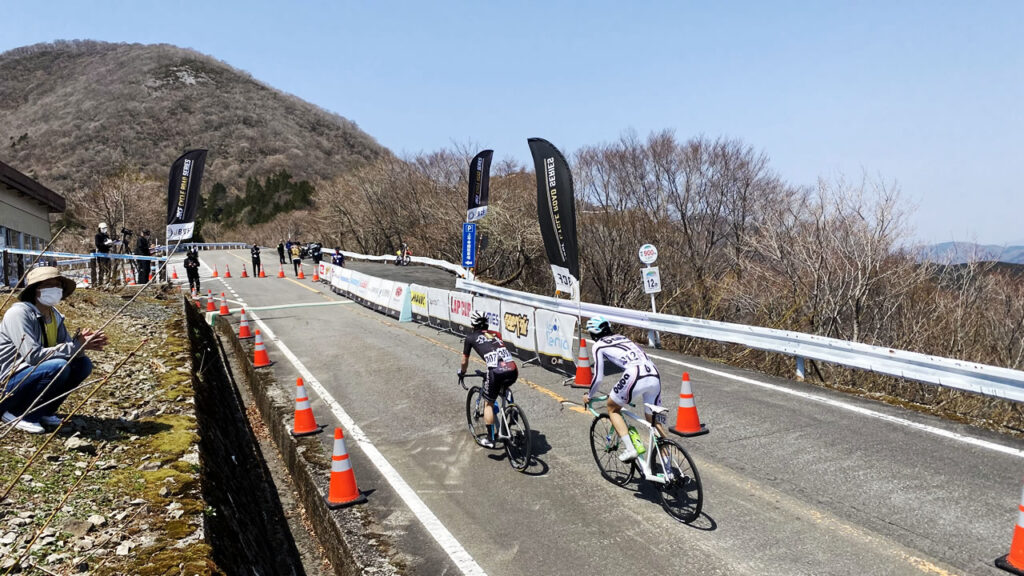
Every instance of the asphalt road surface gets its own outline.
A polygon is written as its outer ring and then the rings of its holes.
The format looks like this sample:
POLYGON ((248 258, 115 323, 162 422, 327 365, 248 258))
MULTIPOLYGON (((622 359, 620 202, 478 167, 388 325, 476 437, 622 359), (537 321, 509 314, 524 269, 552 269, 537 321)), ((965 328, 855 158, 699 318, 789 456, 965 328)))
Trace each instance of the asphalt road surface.
MULTIPOLYGON (((206 280, 204 286, 223 282, 248 307, 338 301, 339 305, 265 311, 260 317, 364 433, 366 443, 348 443, 360 489, 373 491, 368 505, 384 538, 405 554, 410 573, 451 574, 478 569, 490 575, 582 574, 893 574, 1003 574, 991 561, 1009 551, 1024 475, 1024 442, 868 400, 664 351, 652 351, 663 377, 664 402, 674 423, 676 394, 683 371, 691 375, 700 417, 712 433, 681 441, 697 462, 705 490, 704 514, 691 525, 678 524, 661 509, 656 492, 634 481, 623 488, 601 478, 588 448, 591 416, 579 408, 581 392, 563 385, 561 377, 532 365, 523 366, 515 393, 533 428, 536 460, 524 474, 512 471, 501 452, 476 447, 465 428, 465 392, 456 383, 462 340, 423 325, 397 322, 333 294, 325 285, 293 279, 289 265, 286 278, 206 280), (423 521, 371 460, 377 450, 438 522, 423 521), (438 525, 449 536, 435 537, 438 525)), ((447 272, 416 266, 349 263, 367 274, 452 288, 455 278, 447 272)), ((248 252, 201 252, 203 263, 240 270, 248 252)), ((290 386, 299 372, 274 345, 267 345, 280 383, 290 386)), ((333 426, 330 400, 312 399, 318 422, 333 426)), ((263 263, 275 263, 276 255, 266 250, 263 263)))

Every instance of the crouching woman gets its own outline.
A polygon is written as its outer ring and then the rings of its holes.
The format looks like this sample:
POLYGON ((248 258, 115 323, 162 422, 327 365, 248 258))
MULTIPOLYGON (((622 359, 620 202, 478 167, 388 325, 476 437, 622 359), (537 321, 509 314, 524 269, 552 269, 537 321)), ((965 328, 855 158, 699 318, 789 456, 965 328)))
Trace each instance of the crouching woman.
POLYGON ((57 268, 45 266, 30 270, 25 281, 26 285, 19 295, 19 300, 8 309, 0 322, 0 412, 4 423, 13 423, 17 429, 30 433, 43 433, 44 425, 56 427, 62 420, 55 414, 68 393, 84 381, 92 371, 92 363, 82 350, 102 350, 107 342, 106 334, 83 329, 73 337, 67 331, 64 317, 56 308, 57 304, 71 295, 75 289, 75 282, 61 275, 57 268))

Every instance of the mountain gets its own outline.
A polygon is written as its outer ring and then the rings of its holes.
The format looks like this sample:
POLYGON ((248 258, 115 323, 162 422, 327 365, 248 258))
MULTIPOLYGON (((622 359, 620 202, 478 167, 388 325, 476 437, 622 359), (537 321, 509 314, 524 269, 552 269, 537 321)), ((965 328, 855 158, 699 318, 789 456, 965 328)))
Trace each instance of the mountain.
POLYGON ((983 245, 967 242, 947 242, 921 247, 920 252, 920 259, 947 264, 959 264, 971 261, 995 261, 1013 264, 1024 264, 1024 246, 1016 245, 1011 246, 983 245))
POLYGON ((241 191, 249 178, 264 178, 285 169, 297 180, 327 179, 390 153, 351 121, 261 83, 244 72, 198 52, 169 45, 116 44, 91 41, 60 41, 14 49, 0 55, 0 159, 60 192, 86 185, 90 180, 120 171, 140 172, 165 181, 170 164, 186 148, 209 148, 204 188, 221 181, 229 190, 241 191))

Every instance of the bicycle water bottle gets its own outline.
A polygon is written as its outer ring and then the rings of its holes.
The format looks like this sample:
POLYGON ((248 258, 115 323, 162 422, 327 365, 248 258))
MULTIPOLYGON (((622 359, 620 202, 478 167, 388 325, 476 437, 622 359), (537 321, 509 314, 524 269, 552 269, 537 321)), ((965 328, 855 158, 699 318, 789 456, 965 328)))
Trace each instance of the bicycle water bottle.
POLYGON ((629 436, 636 450, 637 454, 643 454, 646 450, 641 439, 639 434, 637 430, 634 426, 628 426, 628 432, 629 436))

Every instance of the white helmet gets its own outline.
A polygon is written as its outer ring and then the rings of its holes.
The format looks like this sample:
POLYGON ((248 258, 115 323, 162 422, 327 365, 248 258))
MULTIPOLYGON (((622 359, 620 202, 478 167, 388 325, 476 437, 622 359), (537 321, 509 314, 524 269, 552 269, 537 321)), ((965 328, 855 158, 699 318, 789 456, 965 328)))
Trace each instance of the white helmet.
POLYGON ((107 224, 103 222, 101 222, 98 227, 100 231, 106 232, 108 228, 107 224))

